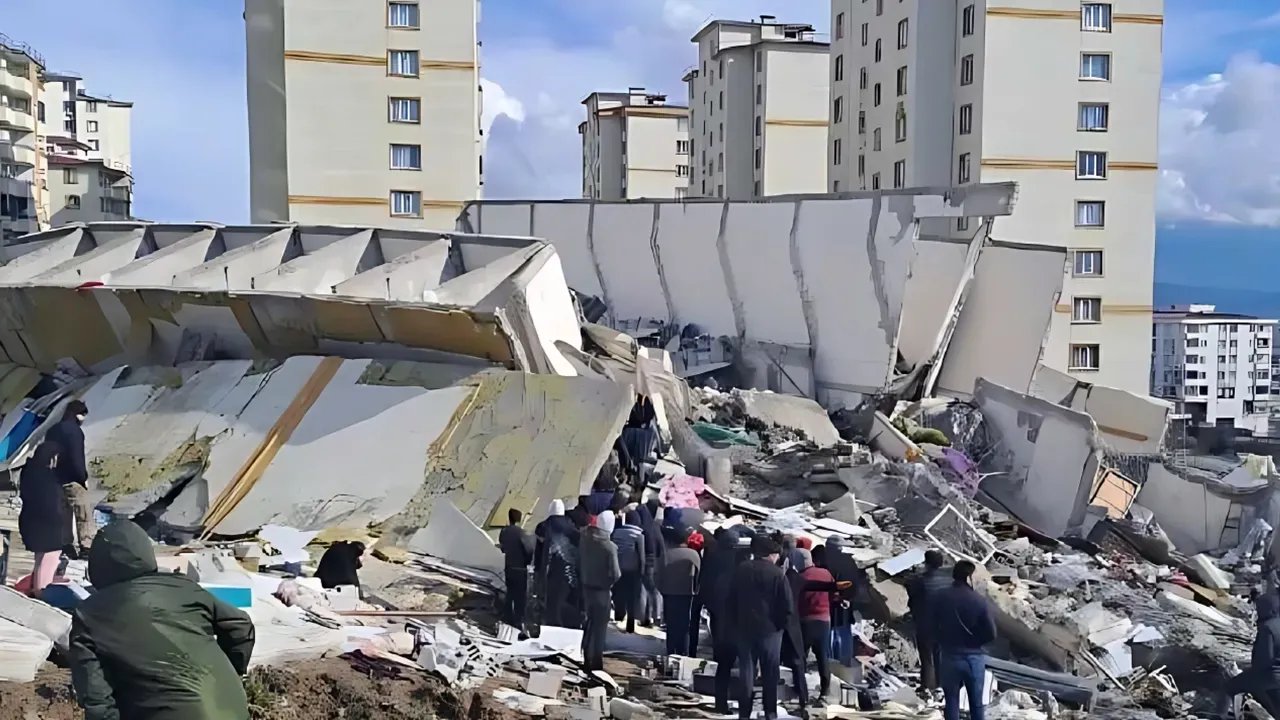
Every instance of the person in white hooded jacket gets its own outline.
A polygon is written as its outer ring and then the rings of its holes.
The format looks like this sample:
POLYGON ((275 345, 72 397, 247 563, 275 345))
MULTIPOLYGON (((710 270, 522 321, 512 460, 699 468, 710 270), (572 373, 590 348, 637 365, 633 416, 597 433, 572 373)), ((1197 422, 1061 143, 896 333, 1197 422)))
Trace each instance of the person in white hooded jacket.
POLYGON ((579 579, 582 587, 585 622, 582 648, 585 666, 590 670, 602 670, 605 639, 610 618, 611 589, 621 576, 617 547, 610 537, 617 523, 614 513, 607 510, 596 516, 595 525, 583 530, 579 548, 579 579))
POLYGON ((534 557, 535 575, 541 582, 543 602, 542 624, 573 628, 578 628, 579 618, 577 604, 579 583, 577 570, 580 532, 577 526, 566 516, 563 501, 556 499, 550 504, 548 517, 536 527, 535 532, 537 543, 534 557))

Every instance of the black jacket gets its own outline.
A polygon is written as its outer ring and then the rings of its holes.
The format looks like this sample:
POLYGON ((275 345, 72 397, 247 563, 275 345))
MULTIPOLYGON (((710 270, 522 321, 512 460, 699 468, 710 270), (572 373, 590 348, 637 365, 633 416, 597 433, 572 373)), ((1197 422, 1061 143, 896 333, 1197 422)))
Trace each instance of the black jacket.
POLYGON ((19 476, 19 490, 22 506, 19 518, 19 531, 26 548, 32 552, 53 552, 73 543, 71 520, 57 467, 60 450, 57 445, 46 441, 39 445, 23 467, 19 476))
POLYGON ((932 610, 934 635, 941 649, 952 654, 985 654, 985 645, 994 640, 996 635, 995 623, 987 601, 968 585, 954 584, 938 595, 932 610))
POLYGON ((527 568, 534 560, 535 540, 520 525, 509 525, 500 531, 499 535, 498 544, 504 556, 504 568, 509 569, 520 569, 527 568))
POLYGON ((701 570, 700 595, 705 606, 713 613, 721 612, 725 606, 725 600, 728 596, 734 568, 737 564, 737 547, 739 536, 736 530, 730 528, 719 531, 715 534, 704 549, 701 570))
POLYGON ((796 610, 789 584, 781 568, 766 559, 755 559, 735 567, 729 595, 727 599, 728 620, 740 635, 756 638, 767 636, 785 629, 796 610))
POLYGON ((362 542, 339 541, 330 546, 323 554, 314 575, 320 579, 323 588, 334 588, 347 585, 359 587, 358 571, 362 566, 362 557, 366 549, 362 542))
POLYGON ((579 576, 583 588, 587 590, 609 590, 621 577, 617 547, 601 527, 590 527, 583 531, 579 547, 579 576))
POLYGON ((636 511, 640 517, 640 526, 644 535, 646 561, 651 564, 658 558, 662 556, 665 550, 665 545, 660 528, 655 518, 655 511, 651 504, 656 507, 656 503, 647 503, 638 505, 636 511))
POLYGON ((557 516, 549 516, 535 528, 536 544, 534 556, 535 569, 541 571, 546 568, 552 544, 557 537, 563 537, 574 546, 579 545, 580 529, 569 517, 562 515, 557 516))
POLYGON ((46 433, 45 442, 55 444, 58 449, 59 459, 57 465, 57 471, 61 484, 76 483, 86 487, 88 477, 85 453, 85 442, 83 430, 78 422, 73 418, 66 418, 55 425, 46 433))
POLYGON ((932 633, 934 622, 932 616, 932 611, 942 593, 952 586, 953 581, 947 568, 928 569, 912 578, 907 584, 909 607, 918 632, 932 633))
POLYGON ((1269 690, 1280 687, 1280 602, 1275 595, 1269 593, 1257 597, 1256 604, 1258 618, 1257 633, 1252 649, 1251 670, 1259 678, 1270 678, 1269 690))

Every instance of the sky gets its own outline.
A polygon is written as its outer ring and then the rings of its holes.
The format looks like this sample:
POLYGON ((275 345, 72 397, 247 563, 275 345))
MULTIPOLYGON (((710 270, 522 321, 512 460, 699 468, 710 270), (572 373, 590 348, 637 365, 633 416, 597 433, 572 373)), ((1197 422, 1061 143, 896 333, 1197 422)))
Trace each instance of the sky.
MULTIPOLYGON (((248 221, 248 169, 242 0, 10 0, 0 32, 35 46, 54 70, 80 73, 89 91, 132 101, 136 214, 154 221, 248 221)), ((484 0, 481 28, 485 123, 489 128, 486 167, 486 197, 574 197, 580 193, 580 143, 576 128, 583 117, 582 99, 592 91, 642 86, 683 99, 683 72, 696 62, 696 49, 688 39, 710 18, 748 19, 762 13, 778 15, 780 20, 812 23, 824 32, 830 24, 828 0, 484 0)), ((1165 0, 1164 83, 1160 125, 1159 215, 1162 229, 1182 230, 1210 224, 1280 231, 1280 28, 1280 0, 1165 0)))

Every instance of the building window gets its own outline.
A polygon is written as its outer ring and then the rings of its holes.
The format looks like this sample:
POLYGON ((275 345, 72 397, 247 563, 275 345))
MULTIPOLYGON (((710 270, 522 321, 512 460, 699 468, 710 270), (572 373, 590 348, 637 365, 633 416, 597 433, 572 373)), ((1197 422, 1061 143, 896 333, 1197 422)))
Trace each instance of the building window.
POLYGON ((85 107, 85 111, 88 113, 96 113, 98 109, 98 103, 95 101, 87 101, 85 107))
POLYGON ((845 13, 838 13, 836 17, 835 28, 835 38, 838 40, 843 39, 845 31, 845 13))
POLYGON ((869 24, 864 22, 861 26, 861 45, 864 47, 869 44, 869 24))
POLYGON ((973 104, 965 104, 960 107, 959 114, 959 135, 967 135, 971 134, 972 130, 973 108, 973 104))
POLYGON ((1075 250, 1073 254, 1073 277, 1101 277, 1103 273, 1103 250, 1075 250))
POLYGON ((879 151, 882 149, 881 136, 881 129, 876 127, 873 131, 873 151, 879 151))
POLYGON ((1078 129, 1082 131, 1103 132, 1109 128, 1109 103, 1080 103, 1078 111, 1078 129))
POLYGON ((690 154, 690 140, 677 140, 676 145, 676 150, 677 154, 686 155, 690 154))
POLYGON ((1102 303, 1101 298, 1093 297, 1078 297, 1073 299, 1072 312, 1072 323, 1097 323, 1101 321, 1102 303))
POLYGON ((88 132, 95 133, 99 131, 99 123, 96 121, 86 121, 86 131, 88 132))
POLYGON ((64 180, 63 179, 64 184, 74 185, 79 183, 79 174, 77 169, 73 168, 64 168, 63 172, 64 180))
POLYGON ((839 180, 834 180, 832 186, 832 190, 835 194, 840 192, 841 185, 839 180))
POLYGON ((863 66, 860 70, 860 74, 859 83, 860 90, 866 90, 869 84, 867 68, 863 66))
POLYGON ((908 70, 907 66, 902 66, 897 70, 896 83, 896 93, 899 97, 907 95, 908 74, 908 70))
POLYGON ((1082 8, 1082 30, 1093 32, 1110 32, 1112 28, 1112 5, 1108 3, 1083 3, 1082 8))
POLYGON ((757 84, 755 94, 755 104, 758 106, 762 104, 763 96, 763 90, 761 84, 757 84))
POLYGON ((960 80, 960 84, 963 86, 971 85, 973 83, 974 71, 974 56, 970 54, 964 56, 961 61, 960 80))
POLYGON ((421 145, 393 144, 390 147, 390 168, 396 170, 422 170, 421 145))
POLYGON ((419 51, 401 50, 388 50, 388 75, 402 77, 419 77, 419 51))
POLYGON ((834 67, 834 78, 837 83, 843 80, 844 72, 844 58, 842 54, 836 57, 834 67))
POLYGON ((959 232, 964 232, 968 231, 969 227, 969 217, 959 217, 956 222, 956 230, 959 232))
POLYGON ((754 168, 758 170, 762 167, 762 148, 758 147, 754 149, 754 168))
POLYGON ((762 137, 762 117, 758 115, 755 118, 755 137, 762 137))
POLYGON ((860 178, 865 176, 865 155, 859 153, 857 161, 857 173, 860 178))
POLYGON ((753 184, 753 193, 755 197, 760 197, 762 194, 762 186, 760 180, 755 180, 753 184))
POLYGON ((883 15, 884 9, 884 0, 876 0, 876 15, 879 16, 883 15))
POLYGON ((716 169, 718 171, 723 171, 724 167, 724 152, 718 153, 716 169))
POLYGON ((690 169, 688 165, 676 165, 676 177, 686 178, 690 176, 690 169))
POLYGON ((420 28, 420 17, 419 6, 417 2, 388 2, 388 26, 392 28, 420 28))
POLYGON ((874 52, 874 62, 879 63, 882 58, 882 42, 879 38, 875 41, 874 52))
POLYGON ((719 91, 718 102, 718 106, 720 110, 724 110, 724 91, 719 91))
POLYGON ((871 183, 872 185, 871 190, 880 190, 880 177, 879 173, 873 173, 871 183))
POLYGON ((865 111, 860 110, 858 117, 858 132, 861 136, 866 133, 866 115, 865 111))
POLYGON ((957 183, 962 184, 970 182, 971 174, 971 157, 970 153, 961 153, 958 160, 957 183))
POLYGON ((895 114, 895 142, 902 142, 906 141, 907 131, 907 118, 905 108, 903 103, 899 102, 895 114))
POLYGON ((420 122, 421 99, 417 98, 404 98, 390 98, 388 105, 388 116, 389 122, 415 124, 420 122))
POLYGON ((906 166, 906 160, 899 160, 894 163, 894 188, 901 188, 905 187, 906 166))
POLYGON ((881 83, 875 83, 873 90, 873 104, 875 107, 879 107, 881 103, 881 83))
POLYGON ((975 6, 971 3, 962 10, 962 36, 967 37, 972 36, 975 31, 975 6))
POLYGON ((760 49, 755 52, 755 71, 758 73, 763 71, 763 53, 760 49))
POLYGON ((65 208, 70 209, 79 209, 81 206, 81 197, 78 195, 67 195, 65 199, 65 208))
POLYGON ((904 49, 908 47, 909 31, 909 23, 908 19, 903 19, 898 24, 898 40, 897 49, 904 49))
POLYGON ((1107 175, 1107 153, 1098 151, 1077 151, 1077 179, 1105 179, 1107 175))
POLYGON ((1070 357, 1069 370, 1098 370, 1100 366, 1100 346, 1096 344, 1073 344, 1070 348, 1070 357))
POLYGON ((1108 81, 1111 79, 1111 54, 1099 53, 1082 53, 1081 57, 1080 80, 1108 81))
POLYGON ((1076 227, 1103 227, 1105 220, 1105 203, 1102 201, 1076 201, 1076 208, 1075 223, 1076 227))
POLYGON ((834 102, 833 109, 833 123, 841 123, 843 118, 843 97, 837 97, 834 102))
POLYGON ((100 141, 97 139, 89 139, 87 143, 91 151, 96 152, 100 150, 100 141))
POLYGON ((74 135, 75 133, 75 123, 73 119, 64 120, 64 132, 74 135))
POLYGON ((421 191, 391 191, 391 215, 399 217, 421 217, 422 202, 421 191))
POLYGON ((842 165, 842 141, 840 138, 836 138, 833 143, 833 164, 837 166, 842 165))

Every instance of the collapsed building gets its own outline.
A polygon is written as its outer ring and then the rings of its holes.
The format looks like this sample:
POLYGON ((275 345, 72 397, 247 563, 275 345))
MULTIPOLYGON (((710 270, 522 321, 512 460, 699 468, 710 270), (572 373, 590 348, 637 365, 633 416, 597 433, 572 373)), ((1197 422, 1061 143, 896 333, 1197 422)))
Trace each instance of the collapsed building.
MULTIPOLYGON (((1104 685, 1117 705, 1178 706, 1155 659, 1231 671, 1247 654, 1247 613, 1232 605, 1232 591, 1258 579, 1260 553, 1280 516, 1270 489, 1274 471, 1248 458, 1193 462, 1170 447, 1167 402, 1077 381, 1042 364, 1042 350, 1067 263, 1066 249, 991 237, 1017 199, 1013 184, 774 198, 765 201, 475 202, 464 209, 454 233, 339 227, 107 223, 62 227, 6 246, 0 273, 0 459, 19 481, 22 463, 67 401, 80 397, 92 408, 84 429, 95 497, 102 512, 139 519, 169 538, 247 538, 267 527, 374 532, 381 546, 409 552, 416 564, 492 589, 495 559, 460 545, 501 524, 510 507, 541 520, 553 499, 583 494, 605 466, 637 392, 654 398, 668 454, 655 462, 655 485, 695 476, 701 511, 793 532, 853 538, 855 556, 875 577, 883 632, 907 615, 901 581, 928 544, 988 566, 987 586, 1018 660, 993 670, 1003 686, 1047 693, 1089 709, 1104 685), (970 218, 965 236, 925 232, 970 218), (1204 553, 1223 553, 1234 583, 1204 553)), ((892 695, 912 669, 878 660, 865 677, 892 695)), ((566 651, 562 640, 538 650, 540 659, 566 651)), ((433 637, 456 650, 456 627, 433 637)), ((503 694, 523 711, 528 698, 503 694)))

